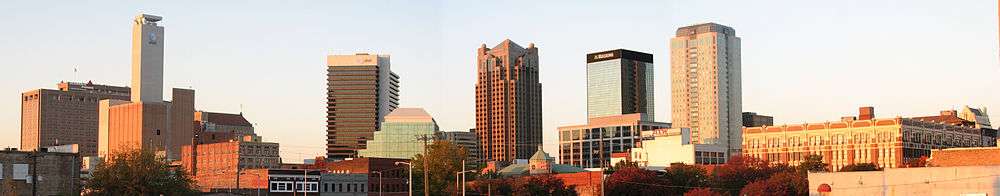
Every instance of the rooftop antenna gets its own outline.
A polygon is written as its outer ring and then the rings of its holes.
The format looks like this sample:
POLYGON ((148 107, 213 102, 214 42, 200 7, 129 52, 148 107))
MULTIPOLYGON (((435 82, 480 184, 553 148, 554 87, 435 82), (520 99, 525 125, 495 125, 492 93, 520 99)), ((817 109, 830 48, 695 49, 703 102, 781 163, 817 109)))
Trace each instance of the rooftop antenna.
POLYGON ((74 66, 73 70, 74 74, 74 79, 75 81, 79 81, 78 68, 78 66, 74 66))
POLYGON ((242 117, 243 114, 243 109, 244 111, 243 106, 243 104, 239 104, 240 109, 240 113, 239 113, 242 117))

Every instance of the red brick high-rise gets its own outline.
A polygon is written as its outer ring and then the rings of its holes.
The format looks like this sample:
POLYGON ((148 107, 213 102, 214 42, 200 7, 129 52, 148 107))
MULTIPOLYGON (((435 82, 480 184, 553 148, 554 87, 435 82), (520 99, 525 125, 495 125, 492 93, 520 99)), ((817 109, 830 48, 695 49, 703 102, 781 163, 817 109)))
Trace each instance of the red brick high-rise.
POLYGON ((493 48, 486 48, 485 43, 478 49, 477 56, 476 111, 476 131, 481 143, 482 158, 486 161, 494 161, 507 162, 517 159, 526 159, 532 155, 542 143, 542 112, 541 85, 539 81, 539 69, 537 48, 531 43, 526 49, 509 40, 505 40, 493 48))

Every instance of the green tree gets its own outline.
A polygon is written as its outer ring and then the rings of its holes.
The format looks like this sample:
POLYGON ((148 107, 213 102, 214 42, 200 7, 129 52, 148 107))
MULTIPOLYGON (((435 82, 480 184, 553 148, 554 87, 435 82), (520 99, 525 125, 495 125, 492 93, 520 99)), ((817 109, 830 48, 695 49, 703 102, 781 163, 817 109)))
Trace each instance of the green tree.
POLYGON ((804 160, 798 165, 797 169, 800 173, 805 174, 808 172, 824 172, 828 171, 827 168, 827 164, 823 163, 823 158, 821 155, 817 155, 813 154, 815 155, 810 155, 806 156, 804 160))
MULTIPOLYGON (((423 166, 423 162, 426 157, 428 168, 428 174, 429 182, 428 183, 430 195, 449 195, 448 192, 453 192, 460 189, 456 189, 455 184, 455 176, 462 168, 462 162, 467 156, 465 149, 446 141, 437 141, 426 147, 428 156, 421 154, 415 155, 413 159, 413 183, 414 195, 422 195, 424 191, 423 184, 424 184, 423 175, 424 171, 423 166)), ((466 178, 471 181, 475 175, 471 174, 466 178)))
POLYGON ((842 172, 863 171, 879 171, 883 169, 881 168, 876 165, 872 163, 855 163, 857 164, 853 164, 847 165, 843 167, 838 171, 842 172))
POLYGON ((170 167, 168 162, 163 158, 157 157, 153 151, 134 148, 120 153, 113 154, 102 163, 97 166, 93 173, 93 178, 86 182, 85 187, 90 190, 89 195, 197 195, 198 193, 194 186, 194 182, 183 169, 170 167))

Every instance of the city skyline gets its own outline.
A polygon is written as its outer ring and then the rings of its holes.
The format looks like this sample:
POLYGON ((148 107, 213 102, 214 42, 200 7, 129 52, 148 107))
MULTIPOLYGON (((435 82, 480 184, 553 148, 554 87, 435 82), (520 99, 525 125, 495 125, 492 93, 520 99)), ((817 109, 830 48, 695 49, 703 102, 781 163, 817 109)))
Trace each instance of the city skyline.
MULTIPOLYGON (((117 5, 107 14, 71 6, 54 8, 59 14, 43 17, 29 11, 47 6, 21 4, 2 9, 0 16, 22 18, 1 23, 16 28, 0 31, 1 52, 13 55, 0 60, 4 66, 13 68, 1 76, 7 79, 0 89, 10 95, 0 99, 0 126, 0 145, 18 147, 20 102, 12 94, 49 86, 60 81, 87 82, 120 86, 128 86, 128 18, 144 11, 171 19, 163 22, 171 27, 170 44, 166 44, 164 87, 190 87, 198 91, 196 109, 231 113, 244 112, 269 141, 282 143, 282 158, 291 163, 322 155, 323 135, 323 80, 324 55, 371 51, 393 55, 393 68, 401 77, 401 107, 427 107, 447 132, 474 128, 474 58, 469 50, 480 44, 506 39, 535 42, 544 49, 539 54, 543 95, 543 131, 546 151, 555 152, 555 126, 586 123, 585 62, 579 57, 589 52, 625 48, 653 53, 655 61, 657 121, 668 122, 670 113, 668 41, 677 27, 714 21, 735 28, 743 40, 743 109, 775 117, 776 124, 822 121, 836 121, 836 117, 852 114, 851 108, 861 104, 879 107, 879 116, 925 114, 949 107, 1000 107, 998 88, 1000 69, 997 65, 995 6, 952 5, 936 8, 944 14, 931 16, 912 14, 875 14, 880 8, 915 14, 939 6, 926 2, 903 5, 887 4, 857 5, 849 3, 813 4, 795 12, 819 20, 821 24, 798 24, 773 13, 760 12, 762 5, 747 5, 763 16, 748 17, 749 11, 732 11, 741 6, 726 7, 730 14, 690 14, 712 7, 698 3, 682 2, 666 5, 650 5, 650 10, 666 10, 672 14, 638 12, 625 16, 645 20, 650 27, 634 26, 635 32, 593 29, 596 24, 612 24, 614 20, 591 17, 564 25, 566 29, 546 27, 565 17, 582 16, 605 5, 564 5, 581 12, 545 14, 526 28, 509 28, 499 32, 477 29, 485 26, 472 21, 486 18, 458 8, 503 7, 496 5, 466 5, 462 2, 443 2, 439 4, 391 5, 364 4, 375 8, 325 15, 314 10, 281 18, 257 17, 248 12, 193 13, 177 5, 117 5), (361 12, 386 8, 402 12, 383 16, 370 16, 372 20, 391 23, 416 32, 383 40, 367 39, 367 34, 296 26, 315 23, 314 16, 359 16, 361 12), (55 23, 56 19, 75 15, 83 16, 84 24, 55 23), (282 34, 252 26, 266 26, 293 29, 282 34), (593 30, 587 34, 559 38, 576 30, 593 30), (956 90, 961 93, 927 93, 926 89, 956 90), (423 12, 433 13, 411 19, 402 16, 423 12), (63 24, 73 31, 50 27, 43 24, 63 24), (854 91, 850 98, 829 90, 854 91), (871 31, 839 28, 884 27, 871 31), (424 41, 396 41, 426 36, 424 41), (257 23, 292 23, 287 25, 253 25, 257 23), (249 31, 227 29, 248 26, 249 31), (443 43, 439 46, 428 46, 424 43, 443 43), (867 79, 856 73, 871 73, 867 79), (667 20, 665 24, 655 23, 656 19, 667 20), (960 52, 946 49, 960 46, 960 52), (408 12, 402 7, 417 6, 408 12), (238 20, 209 20, 221 18, 238 20)), ((305 5, 254 5, 245 8, 277 11, 305 5)), ((388 30, 393 28, 362 25, 358 29, 388 30)), ((540 7, 554 7, 556 3, 543 3, 540 7)), ((226 5, 208 5, 202 10, 226 5)))

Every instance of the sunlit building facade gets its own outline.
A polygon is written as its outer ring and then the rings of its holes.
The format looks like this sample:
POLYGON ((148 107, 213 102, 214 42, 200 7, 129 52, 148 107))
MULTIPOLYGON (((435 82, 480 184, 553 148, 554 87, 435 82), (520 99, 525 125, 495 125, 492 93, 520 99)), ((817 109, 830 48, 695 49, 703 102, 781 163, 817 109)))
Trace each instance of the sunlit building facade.
POLYGON ((532 155, 542 143, 542 86, 539 80, 539 69, 538 50, 532 42, 525 48, 509 40, 505 40, 492 48, 487 48, 484 43, 477 51, 477 81, 475 85, 476 93, 476 132, 479 137, 482 156, 484 161, 496 161, 508 164, 516 159, 526 159, 532 155))
POLYGON ((775 126, 749 127, 744 130, 743 154, 775 163, 799 164, 808 155, 820 155, 833 171, 847 165, 861 163, 872 163, 887 168, 901 167, 908 161, 922 157, 930 156, 931 150, 960 147, 996 146, 996 130, 975 128, 972 124, 957 117, 954 112, 946 111, 937 116, 904 118, 900 117, 875 119, 871 107, 861 109, 862 115, 856 118, 844 118, 840 121, 832 122, 779 125, 775 126))
POLYGON ((359 53, 352 55, 328 55, 327 60, 327 107, 326 154, 329 159, 338 160, 357 156, 358 150, 367 149, 367 143, 379 129, 379 124, 383 118, 398 106, 399 98, 399 76, 392 72, 390 68, 390 55, 375 55, 364 53, 359 53))
POLYGON ((657 129, 670 128, 670 124, 666 123, 647 121, 643 120, 641 113, 612 116, 593 118, 589 119, 586 125, 563 126, 558 128, 559 134, 559 163, 585 168, 598 168, 602 167, 613 166, 610 162, 612 153, 628 152, 632 147, 636 147, 641 140, 642 132, 657 129))
POLYGON ((706 23, 678 28, 676 36, 671 39, 670 47, 671 67, 672 122, 674 127, 690 127, 692 132, 692 144, 715 144, 723 146, 729 149, 729 155, 734 155, 740 153, 741 134, 742 128, 741 81, 741 39, 737 37, 733 28, 713 23, 706 23))
POLYGON ((418 108, 398 108, 385 117, 385 121, 381 123, 381 127, 380 131, 374 133, 374 139, 369 141, 367 148, 359 151, 359 156, 364 157, 411 159, 414 155, 423 153, 424 144, 416 138, 423 136, 432 137, 440 130, 435 121, 424 109, 418 108))

